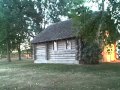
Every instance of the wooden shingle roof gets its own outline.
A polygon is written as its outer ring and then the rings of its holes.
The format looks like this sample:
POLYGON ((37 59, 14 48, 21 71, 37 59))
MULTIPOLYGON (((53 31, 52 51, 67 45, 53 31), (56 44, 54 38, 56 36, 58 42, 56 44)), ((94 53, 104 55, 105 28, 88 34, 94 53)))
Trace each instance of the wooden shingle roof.
POLYGON ((59 22, 49 26, 34 38, 32 42, 33 44, 38 43, 52 41, 57 40, 70 38, 74 38, 75 36, 72 23, 72 20, 69 20, 65 21, 59 22))

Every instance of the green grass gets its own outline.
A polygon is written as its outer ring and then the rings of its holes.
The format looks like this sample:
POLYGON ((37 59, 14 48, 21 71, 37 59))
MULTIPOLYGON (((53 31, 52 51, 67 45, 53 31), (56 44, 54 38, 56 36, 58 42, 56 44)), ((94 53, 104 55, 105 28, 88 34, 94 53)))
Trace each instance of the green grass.
POLYGON ((10 63, 9 63, 6 61, 0 61, 0 90, 120 90, 120 64, 108 64, 90 65, 71 65, 53 64, 33 64, 33 61, 27 60, 25 61, 14 61, 10 63))

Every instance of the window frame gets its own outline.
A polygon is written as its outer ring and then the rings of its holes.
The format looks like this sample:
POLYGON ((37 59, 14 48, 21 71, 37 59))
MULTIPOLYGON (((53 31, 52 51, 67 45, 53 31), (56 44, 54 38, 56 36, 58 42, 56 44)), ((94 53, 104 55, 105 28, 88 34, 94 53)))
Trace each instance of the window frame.
POLYGON ((72 48, 72 41, 70 40, 66 40, 66 50, 71 50, 72 48))
POLYGON ((58 42, 57 41, 53 41, 53 50, 56 51, 58 50, 58 42))

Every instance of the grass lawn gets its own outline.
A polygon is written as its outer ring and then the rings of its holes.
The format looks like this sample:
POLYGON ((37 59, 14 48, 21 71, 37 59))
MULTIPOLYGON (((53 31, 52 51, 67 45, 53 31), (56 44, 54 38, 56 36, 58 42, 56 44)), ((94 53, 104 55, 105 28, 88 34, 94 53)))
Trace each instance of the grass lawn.
POLYGON ((90 65, 71 65, 53 64, 33 64, 33 62, 28 60, 24 61, 14 61, 10 63, 9 63, 6 61, 0 61, 0 90, 120 90, 120 64, 108 64, 90 65))

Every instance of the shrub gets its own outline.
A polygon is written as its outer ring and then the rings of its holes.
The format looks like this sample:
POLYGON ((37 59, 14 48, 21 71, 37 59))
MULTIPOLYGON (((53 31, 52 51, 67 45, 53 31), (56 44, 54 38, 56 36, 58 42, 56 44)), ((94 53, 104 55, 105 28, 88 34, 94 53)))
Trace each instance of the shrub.
POLYGON ((98 44, 96 43, 89 43, 91 44, 87 43, 83 45, 85 46, 82 48, 82 54, 81 58, 83 63, 86 64, 98 64, 100 59, 101 54, 101 50, 98 44))

